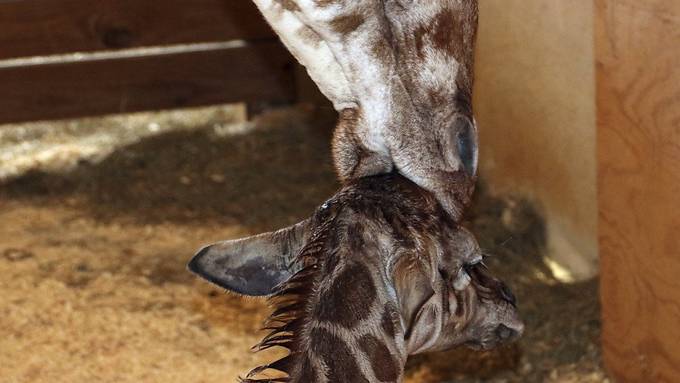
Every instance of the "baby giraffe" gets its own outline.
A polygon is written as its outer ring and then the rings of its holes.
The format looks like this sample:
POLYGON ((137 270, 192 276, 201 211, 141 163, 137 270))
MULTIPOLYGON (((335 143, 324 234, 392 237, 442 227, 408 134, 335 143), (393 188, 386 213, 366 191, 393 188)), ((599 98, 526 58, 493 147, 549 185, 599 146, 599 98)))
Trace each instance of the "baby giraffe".
POLYGON ((248 238, 217 243, 201 249, 189 264, 190 271, 228 290, 250 296, 269 295, 276 308, 266 324, 273 331, 257 346, 260 350, 278 346, 289 349, 288 356, 251 372, 243 382, 319 382, 340 383, 401 382, 407 357, 421 352, 443 350, 462 345, 484 350, 515 339, 523 332, 523 325, 517 315, 514 296, 506 285, 492 276, 484 264, 478 244, 471 233, 456 223, 431 193, 396 173, 351 180, 333 197, 316 210, 312 217, 289 228, 248 238))

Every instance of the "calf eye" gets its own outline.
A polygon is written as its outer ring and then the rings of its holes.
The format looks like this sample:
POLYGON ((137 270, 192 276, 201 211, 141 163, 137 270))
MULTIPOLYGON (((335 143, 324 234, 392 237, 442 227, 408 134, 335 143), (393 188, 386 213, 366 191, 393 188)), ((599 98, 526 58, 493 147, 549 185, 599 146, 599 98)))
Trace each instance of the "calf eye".
POLYGON ((476 255, 475 258, 474 258, 466 263, 463 267, 469 269, 481 264, 483 265, 484 257, 481 255, 476 255))
POLYGON ((471 278, 467 270, 467 266, 462 266, 459 270, 453 281, 452 285, 454 289, 459 291, 467 288, 471 281, 471 278))

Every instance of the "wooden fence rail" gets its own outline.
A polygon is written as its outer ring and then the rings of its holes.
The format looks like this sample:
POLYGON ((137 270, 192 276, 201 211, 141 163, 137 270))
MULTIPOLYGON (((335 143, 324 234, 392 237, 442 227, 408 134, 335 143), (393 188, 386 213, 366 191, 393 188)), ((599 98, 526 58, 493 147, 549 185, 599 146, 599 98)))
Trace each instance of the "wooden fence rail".
POLYGON ((0 2, 0 123, 171 108, 243 101, 289 102, 295 99, 294 60, 280 43, 251 1, 241 0, 12 0, 0 2), (224 43, 239 40, 237 44, 224 43))

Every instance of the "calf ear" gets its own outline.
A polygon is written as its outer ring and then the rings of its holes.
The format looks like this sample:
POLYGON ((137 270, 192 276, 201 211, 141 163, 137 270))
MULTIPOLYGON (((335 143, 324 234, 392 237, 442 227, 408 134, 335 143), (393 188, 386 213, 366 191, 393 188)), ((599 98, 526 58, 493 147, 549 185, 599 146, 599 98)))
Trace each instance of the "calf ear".
POLYGON ((403 322, 406 326, 405 340, 408 353, 414 354, 426 351, 437 339, 441 330, 442 300, 440 294, 436 292, 433 284, 426 271, 427 267, 416 258, 406 256, 395 266, 393 278, 403 322))
POLYGON ((271 294, 274 287, 288 279, 294 272, 291 267, 291 263, 304 244, 308 237, 308 219, 293 226, 276 231, 240 239, 219 242, 204 247, 196 253, 188 265, 188 269, 199 276, 213 283, 230 291, 249 296, 263 296, 271 294))

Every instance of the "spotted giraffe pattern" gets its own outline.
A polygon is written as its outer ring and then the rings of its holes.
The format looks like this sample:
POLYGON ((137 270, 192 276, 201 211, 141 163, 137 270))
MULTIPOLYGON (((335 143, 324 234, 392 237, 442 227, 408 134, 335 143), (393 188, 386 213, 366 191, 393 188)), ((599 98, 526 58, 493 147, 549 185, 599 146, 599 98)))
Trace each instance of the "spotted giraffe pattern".
POLYGON ((474 122, 471 99, 472 95, 474 49, 478 12, 477 0, 254 0, 265 17, 293 54, 307 69, 311 77, 340 113, 340 117, 333 141, 334 166, 341 180, 346 181, 364 176, 387 173, 395 169, 420 186, 432 192, 444 207, 455 219, 459 219, 472 194, 477 165, 477 128, 474 122))
POLYGON ((317 210, 311 221, 309 238, 296 259, 297 271, 289 280, 276 289, 272 297, 276 309, 267 323, 273 331, 259 344, 259 349, 281 346, 290 349, 287 357, 252 371, 243 382, 250 382, 400 382, 408 355, 428 350, 449 348, 464 343, 489 348, 521 332, 521 324, 516 316, 514 301, 508 289, 474 261, 479 255, 479 249, 470 233, 456 224, 431 195, 398 174, 364 178, 349 184, 317 210), (268 378, 265 373, 271 370, 279 370, 285 373, 284 377, 268 378), (506 336, 499 335, 498 328, 514 332, 506 336))
POLYGON ((257 348, 285 347, 290 355, 252 371, 243 382, 293 382, 352 383, 400 382, 408 355, 465 345, 483 350, 517 338, 523 330, 510 289, 491 275, 481 261, 480 250, 472 234, 457 224, 472 192, 477 170, 477 132, 471 104, 473 54, 477 22, 477 0, 253 0, 269 23, 340 113, 333 140, 334 165, 344 187, 309 219, 285 229, 248 238, 221 242, 201 249, 188 266, 191 270, 226 289, 248 295, 270 295, 275 308, 265 327, 271 330, 257 348))

